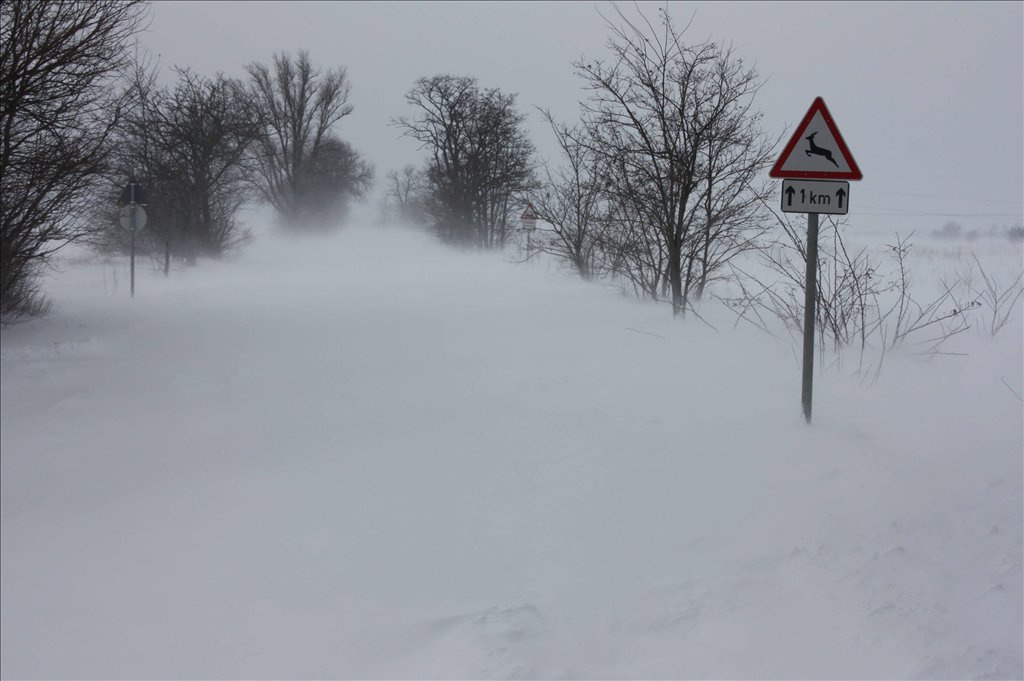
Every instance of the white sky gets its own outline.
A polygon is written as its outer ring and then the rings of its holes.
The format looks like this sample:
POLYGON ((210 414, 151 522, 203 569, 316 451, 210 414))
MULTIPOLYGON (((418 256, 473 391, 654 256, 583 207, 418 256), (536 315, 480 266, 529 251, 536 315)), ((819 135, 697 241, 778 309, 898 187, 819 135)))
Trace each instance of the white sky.
MULTIPOLYGON (((1017 2, 776 2, 674 2, 667 5, 679 25, 694 17, 688 36, 732 43, 743 60, 755 64, 767 81, 756 101, 769 131, 793 130, 816 96, 822 95, 865 177, 851 187, 851 226, 887 232, 936 229, 953 219, 974 230, 1020 222, 1024 195, 1024 4, 1017 2)), ((569 2, 161 2, 153 4, 150 28, 140 40, 165 66, 186 65, 203 74, 244 75, 243 66, 253 61, 269 62, 274 52, 308 49, 318 66, 347 66, 352 81, 355 110, 336 130, 377 166, 378 176, 423 158, 416 145, 387 123, 409 110, 403 97, 417 78, 442 73, 477 76, 482 84, 518 93, 520 107, 529 114, 533 141, 544 156, 551 157, 553 140, 533 107, 547 107, 564 120, 574 120, 581 91, 571 63, 581 56, 601 56, 608 34, 599 12, 615 15, 608 3, 569 2)), ((650 16, 665 3, 640 3, 650 16)), ((622 3, 624 12, 634 12, 633 5, 622 3)))

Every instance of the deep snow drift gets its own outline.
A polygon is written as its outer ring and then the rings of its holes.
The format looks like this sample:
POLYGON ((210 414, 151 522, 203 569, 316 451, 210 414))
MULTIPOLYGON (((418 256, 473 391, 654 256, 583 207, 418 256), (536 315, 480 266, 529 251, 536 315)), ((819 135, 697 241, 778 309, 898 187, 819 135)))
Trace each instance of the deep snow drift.
MULTIPOLYGON (((609 287, 579 282, 547 264, 509 265, 496 255, 455 253, 414 232, 364 228, 327 239, 260 238, 234 262, 206 263, 168 278, 141 266, 135 300, 128 299, 125 265, 69 260, 46 283, 57 310, 48 318, 5 329, 2 336, 2 664, 3 677, 204 678, 660 677, 677 678, 1020 678, 1022 667, 1022 446, 1021 392, 1021 316, 994 339, 968 333, 956 348, 967 357, 889 357, 878 382, 869 386, 833 370, 816 376, 814 426, 799 417, 799 362, 790 344, 708 314, 718 332, 694 320, 673 321, 667 308, 622 297, 609 287)), ((1003 257, 1019 268, 1019 250, 1003 257)))

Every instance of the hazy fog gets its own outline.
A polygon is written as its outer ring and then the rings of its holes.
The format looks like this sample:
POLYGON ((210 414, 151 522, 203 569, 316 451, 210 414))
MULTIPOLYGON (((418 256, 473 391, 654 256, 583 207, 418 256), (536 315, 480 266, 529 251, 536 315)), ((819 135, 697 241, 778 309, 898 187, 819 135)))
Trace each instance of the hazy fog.
MULTIPOLYGON (((704 323, 674 320, 667 305, 639 302, 540 259, 516 268, 494 253, 467 253, 436 244, 426 233, 355 225, 327 239, 260 238, 231 262, 209 262, 164 276, 142 267, 137 298, 127 298, 124 261, 67 263, 46 282, 60 313, 4 331, 2 360, 2 676, 9 678, 1018 678, 1021 673, 1021 453, 1019 320, 993 339, 979 325, 946 347, 954 355, 925 362, 908 351, 890 354, 877 384, 855 378, 856 352, 816 376, 814 428, 799 418, 799 360, 787 341, 742 325, 722 306, 706 305, 704 323)), ((976 241, 974 251, 1001 281, 1019 266, 1005 239, 976 241)), ((922 286, 956 263, 921 240, 911 265, 922 286)))
MULTIPOLYGON (((953 219, 974 230, 1022 221, 1022 139, 1024 63, 1021 2, 806 3, 674 2, 666 6, 680 25, 692 17, 690 37, 732 42, 740 56, 756 65, 767 81, 754 104, 763 111, 766 130, 793 129, 816 95, 824 97, 865 177, 851 189, 851 225, 890 231, 931 230, 953 219)), ((608 3, 301 2, 154 3, 150 30, 142 36, 143 45, 161 56, 163 65, 187 64, 204 73, 219 71, 242 77, 244 63, 269 60, 274 52, 308 49, 317 64, 348 66, 356 111, 337 130, 378 167, 378 176, 421 158, 415 144, 387 125, 391 118, 407 112, 404 95, 416 78, 443 72, 478 77, 483 84, 519 93, 520 106, 531 113, 529 124, 539 151, 551 158, 553 139, 532 107, 546 107, 565 120, 574 119, 581 91, 571 63, 580 56, 601 57, 607 33, 599 12, 612 18, 615 9, 608 3)), ((639 3, 653 20, 660 3, 639 3)), ((620 9, 635 18, 635 8, 624 3, 620 9)))
MULTIPOLYGON (((670 3, 669 10, 694 38, 728 41, 767 78, 755 102, 768 132, 796 125, 816 96, 824 97, 865 177, 852 185, 844 275, 834 223, 822 221, 820 299, 861 325, 819 335, 812 425, 801 419, 800 331, 788 302, 803 308, 801 240, 737 254, 743 277, 723 274, 681 319, 664 300, 641 299, 636 279, 603 275, 586 282, 564 261, 515 239, 495 250, 451 248, 425 228, 372 224, 375 196, 348 227, 312 239, 276 229, 272 207, 250 205, 244 220, 258 237, 223 258, 186 262, 139 253, 130 296, 128 254, 72 244, 39 277, 53 310, 4 329, 0 345, 0 633, 0 677, 9 678, 1018 678, 1024 675, 1022 338, 1021 243, 1007 234, 968 240, 930 235, 952 219, 975 231, 1022 221, 1022 3, 824 3, 670 3), (892 249, 892 233, 915 230, 914 248, 892 249)), ((606 3, 155 2, 140 44, 161 57, 167 84, 174 64, 245 78, 244 65, 307 48, 316 65, 348 67, 355 110, 335 130, 384 174, 424 158, 388 121, 409 111, 403 96, 417 78, 442 73, 477 76, 483 85, 518 92, 536 148, 557 163, 537 105, 570 122, 582 95, 572 60, 604 53, 606 3)))

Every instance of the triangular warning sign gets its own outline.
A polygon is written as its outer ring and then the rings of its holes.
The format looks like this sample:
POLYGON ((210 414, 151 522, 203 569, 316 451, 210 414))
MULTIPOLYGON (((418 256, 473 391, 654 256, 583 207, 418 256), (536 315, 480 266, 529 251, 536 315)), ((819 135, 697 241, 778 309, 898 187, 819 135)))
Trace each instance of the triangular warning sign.
POLYGON ((862 180, 862 174, 840 133, 822 98, 818 97, 814 101, 768 175, 774 178, 831 179, 838 180, 862 180))

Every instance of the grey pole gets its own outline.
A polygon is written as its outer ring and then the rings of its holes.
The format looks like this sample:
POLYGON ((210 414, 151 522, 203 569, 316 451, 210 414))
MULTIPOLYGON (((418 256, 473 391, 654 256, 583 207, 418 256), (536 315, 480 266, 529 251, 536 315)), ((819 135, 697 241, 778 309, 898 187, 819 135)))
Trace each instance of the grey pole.
POLYGON ((805 288, 804 340, 803 349, 802 403, 804 417, 807 423, 811 423, 812 405, 812 391, 814 356, 815 315, 816 311, 816 280, 818 237, 818 224, 819 214, 809 212, 805 288))
POLYGON ((135 282, 135 236, 137 221, 137 212, 135 202, 135 184, 130 182, 131 214, 130 222, 131 228, 131 233, 130 237, 131 241, 130 254, 130 289, 131 297, 134 298, 135 282))

